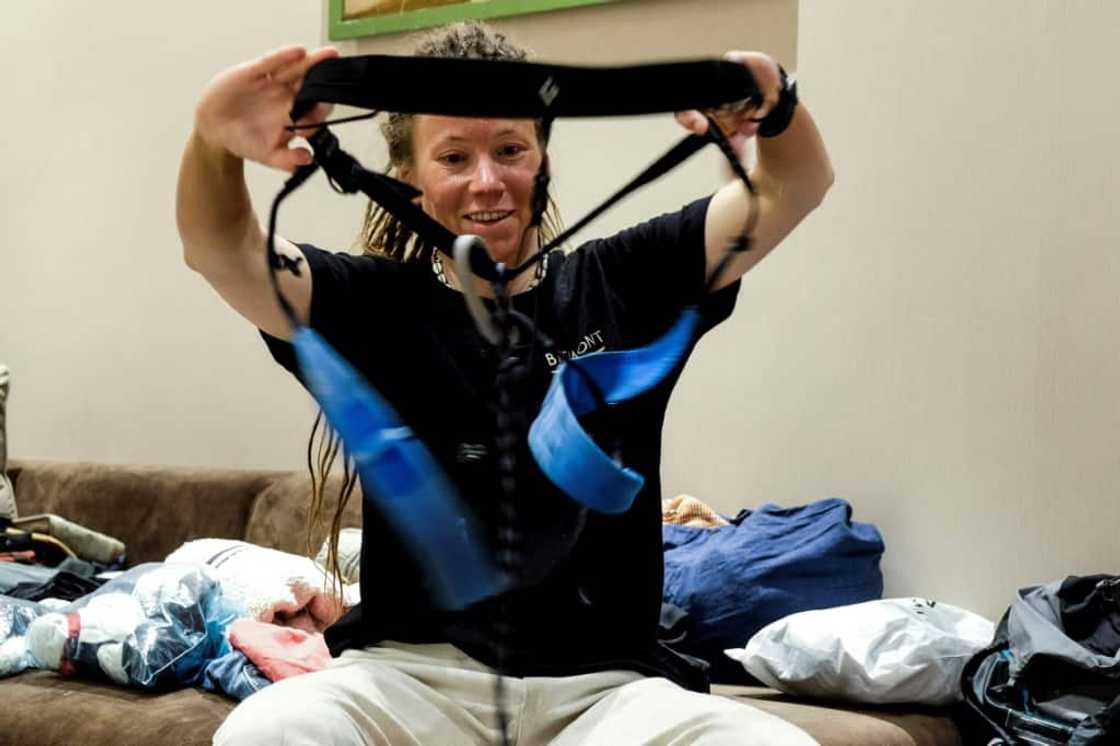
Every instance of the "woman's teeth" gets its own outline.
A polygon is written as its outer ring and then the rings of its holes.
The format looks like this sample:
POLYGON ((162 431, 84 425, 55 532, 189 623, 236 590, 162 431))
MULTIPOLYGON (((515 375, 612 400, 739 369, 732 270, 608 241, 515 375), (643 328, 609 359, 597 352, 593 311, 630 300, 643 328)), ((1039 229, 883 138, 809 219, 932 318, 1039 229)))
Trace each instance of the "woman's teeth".
POLYGON ((467 218, 474 222, 486 224, 497 222, 511 215, 513 211, 487 211, 468 214, 467 218))

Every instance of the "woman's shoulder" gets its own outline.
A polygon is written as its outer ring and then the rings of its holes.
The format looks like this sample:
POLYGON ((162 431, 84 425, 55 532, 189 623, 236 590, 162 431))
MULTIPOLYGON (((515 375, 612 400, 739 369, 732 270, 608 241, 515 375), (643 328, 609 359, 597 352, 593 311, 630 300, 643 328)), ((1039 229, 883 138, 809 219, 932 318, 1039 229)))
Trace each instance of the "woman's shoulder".
POLYGON ((646 219, 608 235, 584 241, 574 248, 563 251, 563 262, 569 264, 572 269, 579 267, 596 266, 613 255, 628 257, 636 253, 640 257, 645 250, 647 257, 656 256, 655 252, 659 249, 667 251, 690 248, 696 245, 703 245, 704 227, 710 196, 693 201, 677 210, 662 213, 646 219))
POLYGON ((321 285, 327 283, 342 285, 367 285, 373 283, 406 281, 409 277, 419 276, 418 266, 423 262, 402 262, 387 256, 370 253, 355 253, 351 251, 333 251, 308 243, 298 244, 306 259, 315 283, 321 285))
POLYGON ((410 263, 398 261, 385 255, 367 252, 357 253, 353 251, 331 250, 309 243, 296 243, 308 259, 309 263, 327 266, 337 266, 351 268, 359 271, 374 272, 404 272, 410 263))

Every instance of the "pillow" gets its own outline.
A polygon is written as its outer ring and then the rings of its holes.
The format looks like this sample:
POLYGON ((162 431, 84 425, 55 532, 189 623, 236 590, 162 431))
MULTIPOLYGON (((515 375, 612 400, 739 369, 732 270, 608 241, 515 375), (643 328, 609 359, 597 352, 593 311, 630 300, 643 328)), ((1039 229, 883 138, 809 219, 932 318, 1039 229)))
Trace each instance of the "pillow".
POLYGON ((14 489, 6 473, 7 463, 6 433, 5 426, 6 421, 5 412, 6 402, 10 384, 10 373, 6 365, 0 364, 0 518, 14 518, 18 516, 15 502, 14 489))
POLYGON ((726 655, 740 662, 751 675, 786 694, 880 704, 911 704, 946 705, 961 699, 960 677, 965 664, 977 652, 991 643, 994 633, 994 623, 976 614, 944 603, 914 598, 896 598, 793 614, 768 625, 752 637, 744 648, 725 650, 726 655))

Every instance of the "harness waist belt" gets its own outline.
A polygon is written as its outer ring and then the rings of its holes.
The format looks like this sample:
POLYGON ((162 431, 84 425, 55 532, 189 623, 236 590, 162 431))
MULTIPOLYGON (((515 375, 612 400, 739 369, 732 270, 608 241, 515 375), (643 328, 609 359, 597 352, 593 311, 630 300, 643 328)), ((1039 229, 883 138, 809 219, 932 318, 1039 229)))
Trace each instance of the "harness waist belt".
POLYGON ((535 118, 625 116, 710 108, 759 98, 759 89, 749 70, 743 64, 711 59, 614 67, 579 67, 514 61, 368 55, 323 60, 309 70, 293 103, 292 120, 298 120, 317 103, 343 104, 372 110, 489 118, 535 118), (479 94, 482 85, 496 96, 479 94))

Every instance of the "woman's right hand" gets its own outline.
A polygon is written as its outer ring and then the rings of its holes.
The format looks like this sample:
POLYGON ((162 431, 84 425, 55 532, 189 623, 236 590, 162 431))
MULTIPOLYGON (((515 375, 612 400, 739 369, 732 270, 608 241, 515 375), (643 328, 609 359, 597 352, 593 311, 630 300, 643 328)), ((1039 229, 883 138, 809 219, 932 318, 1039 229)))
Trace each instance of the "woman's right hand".
MULTIPOLYGON (((330 46, 309 53, 301 45, 274 50, 257 59, 237 65, 218 74, 205 87, 195 112, 195 132, 209 148, 243 159, 255 161, 271 167, 290 172, 311 162, 311 155, 303 148, 289 148, 289 143, 298 133, 286 129, 291 123, 289 115, 296 94, 308 69, 319 61, 338 56, 338 51, 330 46)), ((318 104, 295 124, 316 124, 328 118, 332 106, 318 104)))

